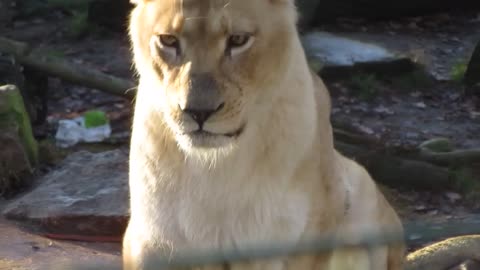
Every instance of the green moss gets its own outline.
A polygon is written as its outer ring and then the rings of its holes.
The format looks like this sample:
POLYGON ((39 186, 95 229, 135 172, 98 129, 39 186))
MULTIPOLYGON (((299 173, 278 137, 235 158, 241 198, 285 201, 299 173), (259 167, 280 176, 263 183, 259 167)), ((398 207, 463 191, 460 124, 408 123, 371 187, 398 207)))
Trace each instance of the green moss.
POLYGON ((465 74, 467 70, 468 65, 466 62, 462 61, 457 63, 452 67, 450 74, 451 72, 451 79, 456 82, 460 82, 459 83, 464 81, 465 74))
POLYGON ((96 110, 92 111, 89 111, 84 114, 85 123, 85 127, 87 128, 91 128, 100 126, 104 125, 108 123, 108 119, 105 113, 101 111, 97 111, 96 110))
POLYGON ((454 147, 452 143, 449 139, 443 138, 435 138, 424 142, 420 145, 420 149, 421 148, 427 149, 434 152, 450 152, 454 150, 454 147))
POLYGON ((12 85, 8 85, 0 87, 0 92, 2 93, 2 97, 6 100, 7 111, 2 113, 1 117, 6 125, 17 126, 19 135, 25 148, 30 161, 32 165, 38 164, 38 160, 39 156, 37 143, 33 135, 31 124, 28 114, 25 107, 23 98, 18 88, 12 85))

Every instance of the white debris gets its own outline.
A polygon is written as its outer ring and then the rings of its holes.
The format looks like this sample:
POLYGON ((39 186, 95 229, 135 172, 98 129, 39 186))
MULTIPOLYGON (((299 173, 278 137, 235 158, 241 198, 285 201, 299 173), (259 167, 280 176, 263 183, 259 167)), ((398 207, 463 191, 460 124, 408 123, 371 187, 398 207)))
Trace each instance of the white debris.
POLYGON ((75 145, 81 142, 93 143, 94 142, 101 142, 110 137, 111 133, 111 128, 108 123, 104 125, 90 128, 86 128, 84 122, 84 117, 79 117, 69 120, 60 120, 59 123, 56 135, 55 135, 57 146, 65 148, 70 147, 75 145))

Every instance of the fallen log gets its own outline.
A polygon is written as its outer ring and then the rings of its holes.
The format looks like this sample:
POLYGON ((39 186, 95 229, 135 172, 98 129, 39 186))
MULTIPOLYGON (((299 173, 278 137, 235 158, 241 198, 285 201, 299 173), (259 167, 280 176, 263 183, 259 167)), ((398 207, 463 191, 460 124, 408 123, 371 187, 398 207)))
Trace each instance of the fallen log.
POLYGON ((444 167, 466 165, 468 166, 473 164, 480 163, 480 148, 464 149, 455 149, 452 142, 448 139, 444 138, 436 138, 426 141, 418 146, 418 148, 405 149, 401 148, 386 147, 380 140, 351 131, 349 127, 342 123, 334 122, 334 129, 333 130, 334 136, 339 142, 370 148, 368 149, 374 148, 385 153, 388 153, 402 158, 408 160, 425 162, 444 167))
MULTIPOLYGON (((407 270, 413 270, 436 269, 444 270, 451 269, 456 266, 474 259, 476 261, 480 260, 480 235, 468 235, 450 238, 436 243, 414 252, 407 255, 407 270)), ((455 268, 458 269, 467 269, 465 268, 455 268)), ((479 268, 470 268, 474 270, 479 268)))
POLYGON ((436 149, 440 144, 440 147, 453 144, 450 141, 450 140, 442 138, 438 138, 427 141, 423 143, 419 146, 420 153, 419 154, 419 158, 427 162, 443 166, 448 166, 467 165, 476 163, 480 163, 480 148, 469 149, 463 150, 456 150, 449 146, 444 150, 440 149, 436 149))
POLYGON ((20 42, 5 38, 0 37, 0 52, 13 55, 17 61, 21 64, 37 70, 41 71, 50 76, 59 78, 72 83, 104 91, 109 93, 127 98, 134 98, 134 91, 129 91, 135 89, 135 84, 131 81, 115 77, 93 69, 86 68, 47 54, 37 50, 35 50, 26 43, 20 42))
POLYGON ((388 155, 379 150, 372 150, 365 147, 345 143, 337 140, 335 143, 335 148, 345 155, 355 160, 365 167, 376 181, 391 187, 404 188, 419 190, 441 191, 456 188, 456 183, 455 178, 449 170, 423 161, 409 160, 388 155))
POLYGON ((480 162, 480 148, 478 149, 461 150, 457 150, 450 152, 442 153, 434 152, 427 149, 421 149, 420 153, 420 157, 424 160, 434 164, 441 165, 454 165, 471 164, 480 162))

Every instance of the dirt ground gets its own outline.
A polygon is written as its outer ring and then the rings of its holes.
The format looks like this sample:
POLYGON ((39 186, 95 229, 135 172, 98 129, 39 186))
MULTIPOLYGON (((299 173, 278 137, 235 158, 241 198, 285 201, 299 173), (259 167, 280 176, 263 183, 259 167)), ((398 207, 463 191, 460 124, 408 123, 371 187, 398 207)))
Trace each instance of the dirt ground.
MULTIPOLYGON (((0 270, 41 270, 66 269, 63 265, 70 265, 73 263, 94 263, 106 264, 120 267, 120 243, 96 243, 74 242, 57 241, 48 239, 37 234, 31 228, 27 228, 23 225, 8 221, 0 217, 0 256, 0 270)), ((2 202, 0 202, 0 211, 2 208, 2 202)))

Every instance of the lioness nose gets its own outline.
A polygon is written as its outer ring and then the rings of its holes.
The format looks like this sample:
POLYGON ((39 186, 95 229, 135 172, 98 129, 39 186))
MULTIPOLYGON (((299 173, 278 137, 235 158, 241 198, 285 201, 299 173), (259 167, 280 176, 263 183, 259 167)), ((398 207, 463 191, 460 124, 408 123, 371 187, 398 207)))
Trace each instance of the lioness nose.
POLYGON ((196 109, 190 109, 188 108, 181 110, 185 113, 191 116, 193 120, 197 122, 199 125, 201 129, 203 125, 214 113, 215 113, 219 111, 223 108, 224 104, 225 103, 221 103, 217 108, 213 110, 209 110, 203 109, 204 110, 196 109))
POLYGON ((183 113, 187 114, 195 121, 199 124, 200 128, 202 128, 203 124, 214 114, 222 109, 224 105, 222 96, 220 92, 219 87, 212 75, 207 73, 195 73, 190 75, 188 87, 186 87, 183 93, 184 98, 180 98, 178 104, 183 113))

